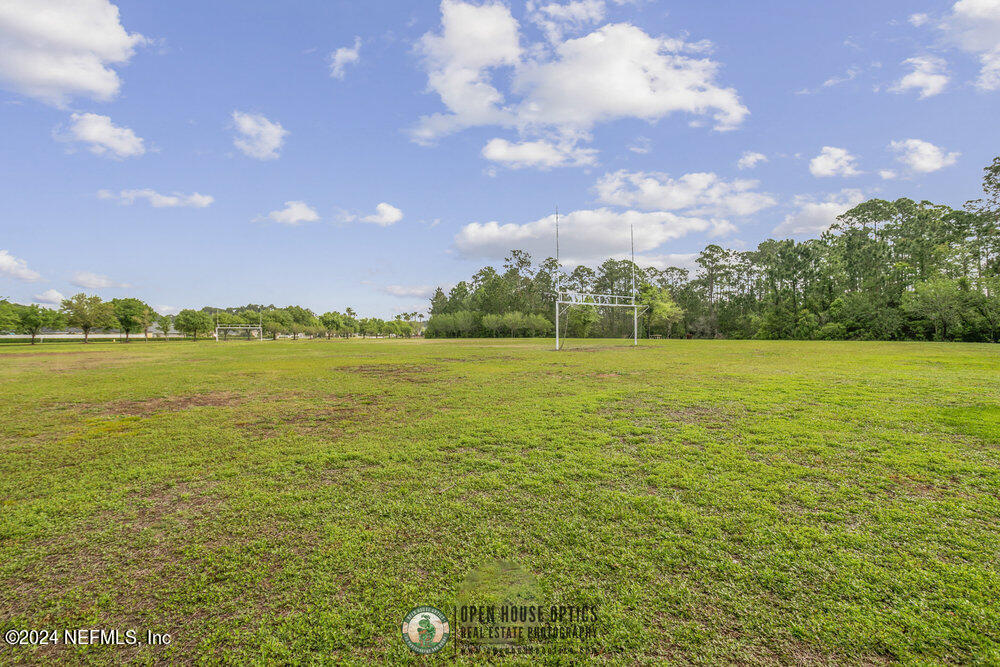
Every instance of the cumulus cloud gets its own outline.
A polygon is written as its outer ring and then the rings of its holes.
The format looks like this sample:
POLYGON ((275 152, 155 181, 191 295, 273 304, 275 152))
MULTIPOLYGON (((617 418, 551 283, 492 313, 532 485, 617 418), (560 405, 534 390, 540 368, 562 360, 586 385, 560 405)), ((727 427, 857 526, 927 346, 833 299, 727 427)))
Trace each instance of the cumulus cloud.
POLYGON ((433 295, 436 287, 427 285, 412 286, 400 285, 387 285, 381 288, 382 291, 393 296, 409 298, 429 298, 433 295))
POLYGON ((769 162, 767 156, 758 152, 747 151, 743 153, 737 163, 737 167, 742 170, 755 168, 758 164, 769 162))
POLYGON ((347 65, 355 64, 360 61, 360 56, 361 38, 356 36, 354 40, 353 47, 340 47, 330 54, 330 76, 337 79, 344 79, 347 65))
POLYGON ((759 185, 757 181, 740 179, 727 181, 712 173, 690 173, 675 179, 666 174, 657 172, 630 172, 621 170, 606 175, 597 182, 595 189, 602 203, 624 207, 633 207, 649 210, 672 211, 686 211, 698 216, 746 216, 775 205, 776 201, 771 195, 755 191, 759 185))
POLYGON ((440 33, 425 33, 418 44, 418 51, 423 55, 428 77, 428 88, 437 93, 450 113, 422 117, 413 132, 413 137, 417 142, 426 143, 446 134, 468 127, 493 124, 508 125, 513 123, 512 113, 498 108, 504 97, 490 82, 489 69, 518 64, 521 54, 518 24, 505 5, 493 2, 477 6, 456 0, 443 0, 440 7, 442 16, 440 33))
MULTIPOLYGON (((578 210, 559 216, 562 259, 567 265, 582 264, 603 260, 610 256, 626 257, 630 251, 630 225, 634 226, 636 253, 647 253, 654 251, 665 243, 696 232, 706 232, 717 236, 733 232, 735 228, 727 221, 684 216, 665 211, 641 212, 632 210, 620 212, 605 208, 591 210, 578 210)), ((555 214, 536 221, 525 223, 473 222, 464 226, 454 239, 455 247, 463 256, 502 259, 512 248, 525 250, 534 255, 542 257, 554 255, 555 214)))
POLYGON ((694 269, 697 266, 696 261, 699 253, 669 253, 665 254, 636 254, 635 259, 636 265, 647 267, 652 267, 661 270, 671 267, 694 269))
POLYGON ((985 91, 994 91, 1000 89, 1000 48, 991 53, 981 57, 982 67, 979 79, 977 81, 977 86, 985 91))
POLYGON ((809 236, 818 235, 825 231, 836 222, 837 217, 864 201, 863 193, 859 190, 849 189, 836 194, 829 195, 823 199, 818 199, 808 196, 796 196, 793 201, 796 210, 785 217, 782 223, 772 230, 775 235, 792 236, 809 236))
POLYGON ((4 249, 0 249, 0 275, 2 275, 24 281, 33 282, 41 279, 41 275, 36 271, 30 269, 25 261, 13 255, 8 251, 4 249))
POLYGON ((53 134, 57 140, 85 143, 91 152, 97 155, 118 159, 143 155, 146 151, 144 140, 136 135, 131 129, 114 125, 109 117, 92 113, 73 113, 70 118, 71 123, 67 131, 58 130, 53 134))
MULTIPOLYGON (((473 126, 515 127, 523 133, 545 135, 553 132, 565 139, 586 137, 595 124, 629 117, 653 121, 674 113, 713 117, 718 130, 734 129, 748 113, 734 89, 722 87, 717 83, 719 64, 709 59, 687 55, 706 51, 706 43, 651 36, 631 24, 608 24, 582 37, 559 41, 544 49, 532 44, 522 49, 520 27, 506 6, 495 1, 477 5, 455 0, 441 1, 442 29, 425 34, 418 44, 428 75, 428 89, 438 94, 448 112, 422 117, 411 133, 415 141, 426 144, 442 136, 473 126), (510 68, 510 100, 495 86, 494 73, 501 68, 510 68)), ((592 15, 586 3, 552 4, 534 6, 533 16, 561 17, 560 26, 592 15)))
POLYGON ((956 152, 949 152, 929 142, 916 139, 908 139, 897 141, 891 141, 889 148, 897 154, 896 159, 910 170, 917 173, 931 173, 955 164, 962 153, 956 152))
POLYGON ((916 13, 908 16, 908 22, 915 27, 920 27, 928 23, 930 19, 929 15, 925 13, 916 13))
POLYGON ((60 305, 63 299, 65 298, 63 294, 52 288, 51 288, 41 293, 33 296, 34 301, 41 304, 56 305, 60 305))
POLYGON ((403 218, 403 212, 398 208, 387 203, 383 202, 377 205, 375 213, 361 218, 362 221, 375 224, 386 227, 394 224, 403 218))
POLYGON ((296 226, 304 222, 313 222, 319 220, 319 216, 316 210, 311 207, 303 201, 285 201, 283 209, 272 211, 262 218, 256 220, 266 219, 281 224, 292 226, 296 226))
POLYGON ((168 207, 182 207, 205 208, 214 202, 213 196, 197 193, 185 194, 177 192, 167 195, 159 193, 154 190, 146 188, 147 189, 137 189, 123 190, 116 194, 108 190, 101 190, 97 193, 99 198, 107 200, 116 200, 125 205, 132 205, 138 200, 144 199, 152 206, 157 208, 168 207))
POLYGON ((884 180, 891 180, 896 179, 898 175, 895 170, 887 169, 883 169, 879 171, 879 176, 884 180))
POLYGON ((289 133, 279 123, 271 121, 261 114, 255 114, 233 111, 232 117, 237 134, 233 141, 235 146, 247 156, 260 160, 268 160, 277 158, 284 143, 285 138, 289 133))
POLYGON ((810 161, 810 172, 817 177, 828 177, 839 176, 846 177, 858 175, 862 173, 856 169, 856 157, 850 154, 846 149, 834 147, 824 146, 819 155, 810 161))
POLYGON ((540 28, 545 34, 549 41, 555 43, 561 41, 565 33, 576 31, 588 25, 600 22, 605 17, 606 7, 604 0, 574 0, 564 3, 551 2, 544 4, 532 0, 528 0, 526 7, 529 20, 540 28))
POLYGON ((976 84, 981 90, 988 91, 1000 90, 1000 0, 960 0, 953 5, 951 14, 940 24, 949 40, 963 50, 980 58, 981 69, 976 84))
POLYGON ((561 43, 555 50, 556 56, 550 60, 534 60, 524 63, 515 76, 514 90, 525 97, 518 107, 519 122, 530 127, 554 127, 564 134, 587 133, 595 124, 625 118, 636 118, 653 121, 676 112, 713 117, 716 130, 730 130, 740 125, 748 113, 734 89, 720 87, 716 82, 719 64, 709 59, 688 57, 683 52, 700 48, 679 40, 653 37, 631 24, 609 24, 588 35, 561 43))
POLYGON ((162 315, 176 315, 181 309, 178 307, 167 305, 158 305, 154 307, 156 312, 162 315))
POLYGON ((78 271, 73 276, 71 281, 73 285, 87 289, 122 288, 130 287, 129 284, 115 281, 107 276, 87 271, 78 271))
POLYGON ((106 0, 30 0, 0 2, 0 86, 62 108, 74 97, 80 96, 103 101, 114 98, 119 92, 121 81, 113 66, 127 63, 137 47, 147 40, 140 34, 127 32, 120 22, 118 7, 106 0))
POLYGON ((950 79, 946 71, 948 65, 944 59, 934 56, 918 56, 903 61, 903 65, 911 67, 911 71, 900 79, 890 90, 894 92, 902 93, 915 88, 920 91, 920 98, 924 99, 941 93, 947 85, 950 79))
POLYGON ((555 167, 595 165, 597 150, 577 147, 566 142, 558 144, 543 140, 513 143, 501 138, 494 138, 485 145, 482 152, 484 158, 511 168, 533 167, 545 170, 555 167))

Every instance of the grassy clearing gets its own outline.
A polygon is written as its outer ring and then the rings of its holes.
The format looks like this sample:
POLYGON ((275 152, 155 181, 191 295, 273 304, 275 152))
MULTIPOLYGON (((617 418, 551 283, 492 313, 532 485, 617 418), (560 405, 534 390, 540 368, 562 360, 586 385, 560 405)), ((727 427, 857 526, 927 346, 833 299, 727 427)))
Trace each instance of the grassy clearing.
POLYGON ((647 341, 636 351, 616 342, 573 341, 558 355, 543 341, 472 340, 146 344, 0 349, 0 628, 133 628, 173 634, 171 646, 0 648, 1 663, 69 657, 91 661, 416 661, 397 635, 403 614, 418 604, 448 605, 483 594, 600 606, 601 636, 585 653, 593 661, 812 662, 1000 662, 1000 347, 983 345, 690 341, 647 341), (498 593, 481 582, 515 571, 498 593))

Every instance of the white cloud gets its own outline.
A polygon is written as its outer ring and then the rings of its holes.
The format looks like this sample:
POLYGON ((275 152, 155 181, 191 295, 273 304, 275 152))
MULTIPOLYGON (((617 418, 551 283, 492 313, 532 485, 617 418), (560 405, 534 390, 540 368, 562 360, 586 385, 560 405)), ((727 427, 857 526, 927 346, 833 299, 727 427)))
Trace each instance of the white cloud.
POLYGON ((305 222, 314 222, 319 220, 319 216, 316 210, 311 207, 303 201, 285 201, 283 209, 272 211, 263 218, 257 218, 258 222, 263 219, 270 220, 277 223, 291 226, 295 226, 305 222))
POLYGON ((903 64, 911 67, 912 71, 904 75, 889 91, 901 93, 911 89, 918 89, 920 93, 920 99, 924 99, 941 93, 947 85, 950 79, 946 72, 947 63, 944 59, 934 56, 921 56, 906 59, 903 64))
POLYGON ((24 260, 16 257, 4 249, 0 249, 0 274, 4 275, 8 277, 30 282, 36 281, 41 279, 41 275, 37 272, 30 269, 24 260))
POLYGON ((706 58, 691 58, 682 53, 703 48, 676 39, 656 38, 629 24, 609 24, 586 36, 564 42, 557 46, 555 59, 527 61, 517 71, 513 89, 525 96, 518 108, 519 123, 532 127, 554 127, 564 134, 587 133, 595 124, 625 118, 636 118, 653 121, 675 112, 683 112, 698 116, 713 116, 716 130, 730 130, 740 125, 749 111, 741 104, 735 89, 719 87, 716 83, 719 64, 706 58))
POLYGON ((850 154, 846 149, 834 147, 824 146, 819 155, 810 161, 810 172, 817 177, 828 177, 839 176, 846 177, 858 175, 862 173, 856 169, 856 157, 850 154))
POLYGON ((112 66, 127 63, 137 46, 146 42, 145 38, 137 33, 128 33, 120 23, 118 7, 106 0, 8 0, 0 4, 0 83, 6 88, 56 106, 65 106, 72 97, 81 96, 103 101, 111 99, 118 94, 122 82, 112 66))
MULTIPOLYGON (((716 130, 734 129, 748 113, 734 89, 720 87, 716 82, 719 64, 707 58, 692 58, 685 54, 707 50, 704 42, 689 43, 679 39, 653 37, 631 24, 608 24, 583 37, 556 42, 550 48, 538 45, 521 46, 520 26, 506 6, 497 2, 475 5, 456 0, 442 0, 442 31, 426 33, 418 45, 428 73, 428 88, 438 94, 448 111, 422 117, 411 133, 415 141, 426 144, 442 136, 473 126, 515 127, 523 133, 546 135, 554 131, 564 139, 585 138, 595 124, 625 118, 640 118, 651 122, 676 112, 714 117, 716 130), (516 99, 509 104, 492 79, 495 69, 511 67, 510 94, 516 99)), ((583 4, 552 4, 552 12, 571 12, 573 16, 588 16, 583 4)))
POLYGON ((742 170, 755 168, 759 164, 768 162, 767 156, 758 152, 747 151, 743 153, 737 163, 738 169, 742 170))
POLYGON ((237 134, 234 138, 234 145, 247 156, 261 160, 269 160, 279 157, 279 152, 283 145, 285 137, 290 133, 278 123, 271 121, 261 114, 255 114, 233 111, 232 116, 237 134))
POLYGON ((383 202, 377 205, 375 213, 361 218, 362 221, 375 224, 386 227, 394 224, 403 218, 403 212, 398 208, 387 203, 383 202))
POLYGON ((416 297, 421 298, 429 298, 433 295, 436 287, 427 285, 414 286, 394 285, 388 285, 381 288, 384 293, 399 297, 412 298, 416 297))
POLYGON ((181 309, 177 307, 166 305, 158 305, 154 307, 156 312, 162 315, 176 315, 181 309))
POLYGON ((949 40, 965 51, 978 56, 981 64, 980 74, 976 82, 977 87, 985 91, 1000 90, 1000 0, 960 0, 952 6, 952 14, 945 19, 941 26, 949 40))
POLYGON ((117 282, 104 275, 94 273, 87 271, 78 271, 73 276, 71 281, 73 285, 87 289, 120 288, 126 288, 131 286, 129 284, 117 282))
POLYGON ((992 91, 1000 89, 1000 48, 991 53, 986 55, 981 58, 982 64, 981 73, 976 85, 984 91, 992 91))
POLYGON ((696 259, 700 253, 669 253, 667 254, 639 254, 635 256, 635 261, 638 266, 651 267, 661 270, 671 267, 684 268, 692 269, 696 268, 696 259))
POLYGON ((884 180, 891 180, 895 179, 899 176, 896 171, 889 169, 884 169, 879 171, 879 176, 884 180))
POLYGON ((822 87, 827 88, 834 87, 846 82, 853 81, 861 72, 860 68, 856 67, 850 67, 843 75, 835 76, 829 78, 823 82, 822 87))
POLYGON ((787 236, 808 236, 819 235, 835 223, 838 216, 864 201, 863 193, 857 189, 843 190, 837 194, 828 195, 825 199, 820 200, 807 196, 798 196, 794 198, 793 203, 798 209, 784 218, 782 223, 773 230, 773 234, 787 236))
POLYGON ((562 4, 554 2, 541 4, 532 0, 528 0, 526 9, 528 18, 542 30, 549 41, 555 43, 561 41, 565 33, 578 30, 590 24, 601 22, 605 16, 606 6, 604 0, 575 0, 562 4))
POLYGON ((652 149, 652 142, 648 137, 642 136, 638 136, 632 144, 627 147, 629 151, 639 154, 648 154, 652 149))
POLYGON ((930 19, 929 15, 925 13, 916 13, 908 16, 908 22, 915 27, 920 27, 928 23, 930 19))
POLYGON ((41 304, 56 305, 61 305, 62 300, 65 298, 63 294, 54 289, 51 288, 39 294, 33 295, 34 301, 41 304))
POLYGON ((144 140, 136 135, 131 129, 114 125, 109 117, 92 113, 73 113, 70 118, 72 122, 67 132, 56 131, 54 135, 56 139, 63 141, 76 141, 88 144, 88 149, 94 154, 118 159, 143 155, 146 151, 144 140))
MULTIPOLYGON (((620 212, 605 208, 590 210, 578 210, 559 216, 562 261, 569 265, 600 261, 610 256, 625 257, 630 253, 630 225, 634 226, 636 252, 643 253, 654 251, 665 243, 696 232, 706 232, 717 236, 733 232, 735 228, 726 221, 682 216, 666 211, 642 212, 632 210, 620 212)), ((502 259, 512 249, 523 249, 538 257, 555 255, 555 214, 536 221, 522 224, 491 222, 466 224, 455 237, 455 247, 463 256, 502 259)))
POLYGON ((947 152, 940 147, 926 141, 915 139, 907 139, 898 141, 892 141, 889 146, 897 155, 897 160, 914 172, 921 173, 931 173, 955 164, 962 153, 956 152, 947 152))
POLYGON ((147 200, 150 205, 156 208, 167 207, 184 207, 203 208, 208 206, 215 201, 212 196, 198 193, 185 194, 177 192, 167 195, 148 189, 139 189, 123 190, 116 194, 108 190, 101 190, 97 193, 99 198, 109 200, 114 199, 125 205, 130 205, 141 199, 147 200))
POLYGON ((558 144, 543 140, 513 143, 501 138, 494 138, 485 145, 482 151, 483 157, 491 161, 500 163, 511 168, 533 167, 545 170, 555 167, 568 166, 587 166, 596 164, 597 150, 577 147, 565 142, 558 144))
POLYGON ((413 132, 415 141, 426 143, 444 135, 467 127, 492 124, 509 125, 513 120, 510 112, 499 109, 497 105, 503 101, 503 96, 489 81, 488 69, 518 64, 520 57, 519 26, 507 7, 497 2, 474 5, 455 0, 441 0, 442 28, 440 34, 426 33, 418 43, 418 51, 423 54, 428 74, 428 88, 438 94, 450 113, 422 117, 413 132))
POLYGON ((771 195, 753 191, 760 184, 756 181, 739 179, 727 181, 712 173, 690 173, 674 179, 664 173, 652 172, 629 172, 622 170, 607 174, 598 181, 595 187, 600 202, 623 207, 634 207, 649 210, 672 211, 685 211, 698 216, 746 216, 775 205, 776 201, 771 195))
POLYGON ((353 47, 341 47, 335 50, 330 56, 330 76, 339 80, 344 78, 347 65, 359 63, 360 59, 361 38, 356 36, 353 47))
POLYGON ((826 80, 819 86, 815 88, 806 88, 796 91, 795 95, 810 95, 815 94, 827 88, 831 88, 854 80, 862 73, 862 69, 857 66, 851 66, 841 75, 836 75, 831 77, 826 80))

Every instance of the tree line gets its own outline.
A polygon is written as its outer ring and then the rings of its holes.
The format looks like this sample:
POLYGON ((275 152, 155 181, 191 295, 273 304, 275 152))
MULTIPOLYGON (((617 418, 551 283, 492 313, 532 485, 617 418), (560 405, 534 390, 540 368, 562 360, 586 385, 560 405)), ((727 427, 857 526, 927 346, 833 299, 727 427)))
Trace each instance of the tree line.
MULTIPOLYGON (((870 199, 844 213, 820 238, 803 241, 767 239, 752 250, 733 250, 710 244, 695 258, 695 270, 678 267, 634 267, 639 301, 648 307, 641 320, 644 335, 777 339, 924 340, 997 342, 1000 337, 1000 161, 999 157, 984 171, 984 196, 957 209, 927 201, 870 199)), ((535 266, 528 254, 515 249, 500 268, 485 267, 447 292, 439 287, 431 299, 427 336, 547 336, 554 330, 555 288, 601 294, 630 294, 633 266, 630 261, 609 259, 595 268, 580 265, 565 274, 552 257, 535 266)), ((562 324, 570 336, 616 337, 632 335, 632 313, 627 309, 574 306, 562 324)))
MULTIPOLYGON (((640 318, 644 336, 786 339, 928 340, 997 342, 1000 337, 1000 156, 984 171, 983 197, 966 203, 961 209, 909 198, 868 200, 839 216, 836 223, 818 238, 804 241, 767 239, 752 250, 733 250, 710 244, 694 259, 696 269, 639 267, 626 260, 608 259, 597 267, 577 266, 567 273, 550 257, 536 265, 527 253, 514 249, 499 270, 489 265, 447 291, 438 287, 430 301, 430 317, 425 326, 422 313, 404 313, 391 320, 358 317, 351 308, 319 314, 303 307, 250 304, 241 307, 186 309, 175 315, 160 314, 138 298, 104 299, 81 293, 63 301, 58 310, 0 300, 0 331, 30 335, 33 344, 40 332, 68 327, 82 330, 86 341, 92 331, 117 330, 128 340, 133 335, 177 331, 196 339, 214 332, 215 326, 261 325, 267 337, 411 336, 423 330, 430 337, 552 336, 556 288, 601 294, 630 294, 634 268, 639 302, 648 307, 640 318)), ((584 305, 571 307, 561 324, 566 334, 578 337, 630 337, 633 314, 628 310, 584 305)))
POLYGON ((411 337, 422 327, 423 316, 416 312, 400 314, 390 321, 377 318, 359 318, 353 309, 347 308, 344 313, 333 311, 317 315, 310 310, 299 306, 276 307, 251 304, 243 307, 227 308, 204 307, 200 310, 185 309, 174 315, 157 313, 153 307, 136 298, 123 298, 106 301, 97 296, 80 293, 62 301, 59 309, 46 308, 36 304, 24 305, 13 303, 6 299, 0 300, 0 332, 30 336, 33 345, 42 332, 66 328, 79 329, 88 343, 91 332, 111 330, 121 332, 127 343, 132 335, 142 334, 148 340, 151 331, 166 337, 173 330, 195 339, 213 334, 218 325, 225 339, 233 332, 224 328, 242 325, 260 325, 264 335, 276 339, 279 335, 318 337, 384 336, 411 337))

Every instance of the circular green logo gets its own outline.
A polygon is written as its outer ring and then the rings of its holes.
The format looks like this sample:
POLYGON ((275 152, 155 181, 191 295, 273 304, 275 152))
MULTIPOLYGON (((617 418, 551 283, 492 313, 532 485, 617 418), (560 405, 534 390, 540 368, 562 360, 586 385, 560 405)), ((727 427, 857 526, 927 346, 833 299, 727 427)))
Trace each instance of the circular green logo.
POLYGON ((449 621, 443 612, 431 606, 421 606, 413 609, 405 616, 402 625, 402 635, 403 639, 410 649, 417 653, 426 654, 437 652, 446 645, 450 635, 449 621))

